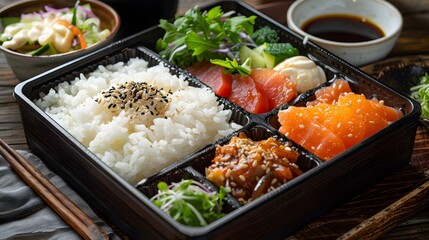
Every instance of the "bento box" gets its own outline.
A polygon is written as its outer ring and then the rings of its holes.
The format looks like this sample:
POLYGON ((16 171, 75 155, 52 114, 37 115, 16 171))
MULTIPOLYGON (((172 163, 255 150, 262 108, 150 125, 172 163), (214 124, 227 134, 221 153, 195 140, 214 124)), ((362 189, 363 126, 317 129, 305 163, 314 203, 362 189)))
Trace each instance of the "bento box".
MULTIPOLYGON (((215 95, 215 102, 226 111, 227 120, 225 124, 233 127, 220 136, 186 153, 175 162, 164 166, 153 174, 131 181, 122 176, 92 150, 94 146, 86 147, 78 135, 74 135, 41 108, 37 100, 48 94, 50 90, 67 86, 76 79, 89 79, 88 74, 97 71, 103 72, 121 68, 136 59, 142 59, 147 62, 147 67, 164 66, 172 76, 180 76, 190 86, 197 89, 207 89, 205 85, 191 74, 162 58, 155 51, 155 42, 164 33, 157 25, 115 43, 94 53, 75 60, 19 84, 15 88, 14 95, 19 104, 26 136, 30 148, 55 172, 59 175, 92 206, 105 219, 112 223, 131 239, 284 239, 306 224, 350 199, 381 179, 406 166, 410 162, 420 111, 418 103, 395 91, 323 49, 309 42, 241 1, 220 1, 208 7, 219 5, 225 11, 234 11, 239 14, 257 16, 256 26, 268 25, 279 30, 283 40, 291 43, 299 49, 300 53, 312 59, 325 71, 328 78, 327 86, 337 79, 345 79, 354 92, 368 96, 376 96, 382 99, 386 105, 401 109, 403 116, 380 131, 328 161, 324 161, 280 132, 278 113, 282 110, 314 100, 314 90, 306 92, 291 102, 264 114, 253 114, 222 97, 215 95), (281 184, 246 203, 229 192, 224 199, 222 217, 205 226, 187 226, 175 220, 155 205, 152 200, 157 194, 159 181, 170 184, 186 179, 192 180, 217 193, 221 189, 207 178, 206 174, 219 147, 225 145, 243 135, 247 136, 251 141, 256 142, 272 139, 284 145, 286 150, 294 152, 294 161, 290 164, 294 178, 281 184), (296 174, 295 167, 301 171, 296 174)), ((165 129, 166 136, 174 135, 176 129, 165 129)), ((87 118, 88 111, 81 111, 78 118, 87 118)), ((142 147, 136 150, 149 155, 149 150, 142 147)), ((111 92, 103 92, 105 98, 110 97, 111 92)), ((117 134, 115 128, 107 137, 117 134)), ((111 102, 107 108, 115 108, 111 102)), ((147 115, 153 108, 147 107, 147 115)), ((138 72, 131 72, 138 78, 138 72)), ((275 179, 269 178, 273 185, 275 179)), ((168 142, 175 145, 178 141, 168 142)), ((199 126, 203 129, 211 126, 199 126)))

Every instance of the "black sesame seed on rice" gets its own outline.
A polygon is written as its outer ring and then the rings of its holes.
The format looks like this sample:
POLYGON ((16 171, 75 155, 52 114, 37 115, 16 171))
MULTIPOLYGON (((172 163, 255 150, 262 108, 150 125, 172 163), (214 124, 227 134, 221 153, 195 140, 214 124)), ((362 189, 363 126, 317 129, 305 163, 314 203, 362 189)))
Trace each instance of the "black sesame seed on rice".
POLYGON ((104 91, 101 93, 102 97, 95 100, 100 104, 108 104, 107 108, 112 110, 120 105, 120 109, 125 111, 133 117, 134 114, 145 115, 149 114, 152 116, 163 116, 167 108, 170 101, 171 90, 166 91, 162 88, 158 88, 144 82, 127 82, 116 87, 112 86, 108 92, 104 91))

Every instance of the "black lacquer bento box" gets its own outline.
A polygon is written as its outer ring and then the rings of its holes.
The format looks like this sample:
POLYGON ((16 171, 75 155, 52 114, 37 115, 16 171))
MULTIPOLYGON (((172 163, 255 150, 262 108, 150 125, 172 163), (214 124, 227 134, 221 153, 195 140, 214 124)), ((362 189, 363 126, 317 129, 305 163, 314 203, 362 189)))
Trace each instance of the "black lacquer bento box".
MULTIPOLYGON (((138 33, 89 55, 73 61, 17 85, 14 94, 19 104, 27 140, 31 149, 46 162, 49 167, 58 174, 105 218, 132 239, 185 239, 189 238, 204 239, 283 239, 301 227, 361 192, 382 178, 400 169, 408 164, 411 156, 420 110, 418 103, 400 94, 326 51, 311 43, 304 44, 301 37, 240 1, 221 1, 211 6, 220 5, 225 12, 233 10, 239 14, 257 16, 256 26, 268 25, 280 31, 282 40, 290 43, 299 49, 300 54, 310 58, 323 68, 330 82, 338 78, 347 80, 354 92, 369 96, 376 95, 383 99, 387 105, 399 108, 404 112, 404 117, 329 161, 322 161, 297 144, 292 145, 301 153, 297 163, 304 173, 291 181, 245 205, 238 204, 237 200, 229 196, 225 204, 225 216, 205 227, 191 227, 180 224, 158 209, 149 199, 155 194, 157 181, 173 182, 184 178, 197 180, 211 188, 216 189, 204 176, 204 170, 213 158, 216 145, 225 143, 239 132, 245 132, 252 140, 260 140, 272 136, 283 142, 290 140, 278 132, 277 109, 265 114, 251 114, 222 98, 218 100, 233 112, 231 120, 243 126, 240 130, 211 144, 135 185, 130 184, 118 175, 61 127, 51 118, 35 105, 34 101, 42 93, 64 81, 70 81, 80 74, 94 71, 98 65, 107 65, 137 57, 147 60, 151 66, 163 61, 171 70, 172 74, 187 74, 190 85, 200 87, 204 86, 198 80, 159 57, 154 51, 155 41, 163 35, 163 30, 156 26, 138 33)), ((312 98, 313 91, 299 96, 294 104, 298 104, 312 98)), ((283 109, 289 106, 284 104, 283 109)))

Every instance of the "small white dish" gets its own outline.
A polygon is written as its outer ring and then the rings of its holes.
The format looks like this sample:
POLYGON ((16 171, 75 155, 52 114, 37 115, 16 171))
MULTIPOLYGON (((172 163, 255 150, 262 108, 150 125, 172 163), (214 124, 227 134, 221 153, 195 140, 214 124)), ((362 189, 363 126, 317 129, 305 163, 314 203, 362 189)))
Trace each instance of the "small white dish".
POLYGON ((402 30, 403 21, 401 13, 391 4, 384 0, 338 0, 332 1, 306 0, 297 0, 288 8, 287 15, 287 24, 289 28, 313 42, 331 52, 350 63, 356 66, 362 66, 376 61, 386 57, 394 46, 402 30), (329 15, 348 15, 355 16, 368 20, 376 25, 384 32, 384 36, 372 40, 357 42, 344 42, 329 40, 311 35, 302 29, 303 25, 315 18, 329 15))

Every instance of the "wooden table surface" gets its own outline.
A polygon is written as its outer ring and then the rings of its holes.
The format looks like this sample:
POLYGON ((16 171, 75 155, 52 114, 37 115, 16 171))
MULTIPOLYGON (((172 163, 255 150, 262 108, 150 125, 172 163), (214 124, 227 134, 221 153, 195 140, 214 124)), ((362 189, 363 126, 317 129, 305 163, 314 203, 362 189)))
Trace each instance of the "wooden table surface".
MULTIPOLYGON (((371 238, 392 239, 429 239, 429 196, 428 192, 429 160, 429 130, 421 125, 418 130, 413 157, 409 166, 389 177, 379 182, 365 192, 322 217, 314 221, 294 234, 288 239, 367 239, 371 238), (354 233, 348 238, 344 234, 348 232, 354 233), (360 233, 359 229, 364 229, 360 233)), ((429 0, 390 0, 393 4, 397 6, 404 16, 404 25, 402 33, 395 47, 387 58, 409 57, 411 55, 418 55, 429 56, 429 0)), ((3 54, 0 54, 0 138, 16 149, 28 150, 24 133, 20 114, 17 103, 13 96, 13 90, 18 81, 8 66, 3 54)), ((282 16, 277 15, 272 11, 273 6, 286 8, 290 1, 286 1, 282 3, 274 2, 255 6, 279 21, 283 21, 282 16)), ((0 0, 0 7, 4 6, 10 0, 0 0)))

